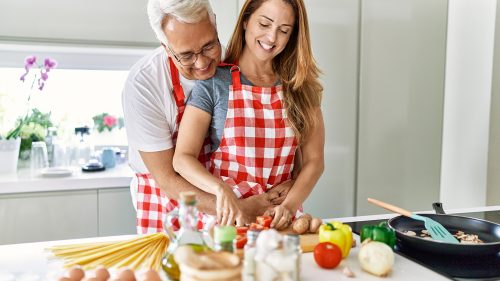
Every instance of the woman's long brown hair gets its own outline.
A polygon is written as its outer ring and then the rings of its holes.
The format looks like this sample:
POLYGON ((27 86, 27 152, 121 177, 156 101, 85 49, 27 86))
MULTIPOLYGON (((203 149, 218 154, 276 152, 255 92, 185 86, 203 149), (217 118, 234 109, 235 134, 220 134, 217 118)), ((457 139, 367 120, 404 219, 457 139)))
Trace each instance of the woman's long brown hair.
MULTIPOLYGON (((313 57, 312 52, 307 15, 303 0, 282 0, 293 8, 295 16, 295 24, 292 33, 285 49, 273 59, 273 66, 274 70, 279 76, 283 85, 285 104, 287 115, 290 125, 293 129, 299 142, 303 142, 309 135, 316 121, 315 114, 315 107, 320 106, 323 88, 318 79, 320 72, 313 57)), ((226 62, 234 62, 238 61, 243 52, 245 44, 245 38, 244 23, 248 21, 250 16, 267 0, 247 0, 244 5, 238 19, 237 24, 234 30, 227 49, 225 59, 226 62)))

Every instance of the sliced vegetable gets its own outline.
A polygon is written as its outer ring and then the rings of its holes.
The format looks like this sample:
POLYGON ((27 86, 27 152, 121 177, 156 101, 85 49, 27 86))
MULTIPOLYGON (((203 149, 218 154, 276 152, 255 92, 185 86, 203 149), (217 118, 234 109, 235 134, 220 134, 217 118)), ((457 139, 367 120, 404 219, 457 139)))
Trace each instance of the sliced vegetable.
POLYGON ((361 243, 362 242, 367 239, 369 239, 387 244, 389 247, 394 248, 396 242, 396 238, 395 231, 389 227, 388 228, 387 222, 383 222, 378 225, 366 225, 362 226, 360 234, 361 243))
POLYGON ((250 227, 244 226, 240 226, 236 228, 237 231, 237 235, 246 234, 248 232, 249 228, 250 227))
POLYGON ((243 235, 237 235, 235 244, 237 249, 243 249, 247 242, 247 239, 246 234, 241 234, 243 235))
POLYGON ((353 242, 352 234, 352 230, 350 226, 346 224, 342 224, 341 222, 334 221, 336 222, 331 222, 320 226, 319 233, 319 242, 329 242, 337 245, 342 251, 342 257, 344 258, 348 256, 353 242))
POLYGON ((270 216, 257 216, 256 220, 258 224, 263 225, 261 226, 267 227, 269 228, 271 224, 273 218, 270 216))
POLYGON ((268 227, 266 227, 256 223, 251 223, 249 227, 249 230, 265 230, 270 228, 268 227))

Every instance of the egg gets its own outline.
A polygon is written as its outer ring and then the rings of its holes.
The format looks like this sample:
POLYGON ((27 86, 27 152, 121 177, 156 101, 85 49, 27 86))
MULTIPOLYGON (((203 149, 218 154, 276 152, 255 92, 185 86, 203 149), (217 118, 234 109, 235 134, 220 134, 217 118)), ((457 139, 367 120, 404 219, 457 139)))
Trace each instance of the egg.
POLYGON ((124 269, 119 273, 118 278, 123 280, 124 281, 136 281, 135 274, 134 276, 134 271, 129 269, 124 269))
POLYGON ((71 281, 73 280, 68 277, 62 277, 57 280, 59 281, 71 281))
POLYGON ((153 270, 151 269, 147 271, 142 275, 142 279, 140 280, 147 281, 161 281, 161 279, 159 275, 156 270, 153 270))
POLYGON ((95 275, 96 279, 98 279, 100 281, 105 281, 109 279, 110 278, 110 274, 106 268, 105 267, 101 267, 97 269, 96 268, 95 275))
POLYGON ((83 279, 85 275, 85 273, 81 268, 75 267, 71 269, 70 269, 68 273, 69 277, 72 281, 79 281, 83 279))
POLYGON ((91 278, 86 278, 82 280, 84 281, 101 281, 98 279, 93 277, 91 278))

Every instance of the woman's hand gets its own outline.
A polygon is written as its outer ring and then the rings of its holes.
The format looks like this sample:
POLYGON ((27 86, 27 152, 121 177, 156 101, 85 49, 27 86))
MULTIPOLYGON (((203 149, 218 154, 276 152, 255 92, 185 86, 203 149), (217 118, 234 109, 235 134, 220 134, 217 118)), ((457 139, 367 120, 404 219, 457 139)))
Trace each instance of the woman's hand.
POLYGON ((243 214, 238 205, 238 200, 236 196, 233 192, 231 187, 227 185, 222 185, 218 190, 216 194, 216 208, 217 222, 221 225, 234 225, 235 221, 237 225, 243 225, 243 214))
POLYGON ((273 221, 271 223, 271 228, 276 228, 274 229, 280 230, 284 229, 289 226, 291 222, 294 215, 291 210, 282 205, 279 205, 267 210, 264 214, 264 215, 268 215, 273 217, 273 221))

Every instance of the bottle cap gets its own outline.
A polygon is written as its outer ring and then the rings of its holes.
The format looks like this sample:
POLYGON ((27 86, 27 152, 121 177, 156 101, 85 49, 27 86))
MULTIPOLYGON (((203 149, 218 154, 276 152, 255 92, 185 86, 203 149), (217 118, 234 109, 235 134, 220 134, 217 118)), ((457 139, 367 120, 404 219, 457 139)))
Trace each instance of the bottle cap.
POLYGON ((193 192, 188 191, 186 192, 180 192, 180 201, 184 203, 185 204, 194 204, 196 201, 196 194, 193 192))
POLYGON ((236 228, 233 226, 216 226, 214 230, 214 240, 219 243, 224 242, 232 242, 236 237, 236 228))

